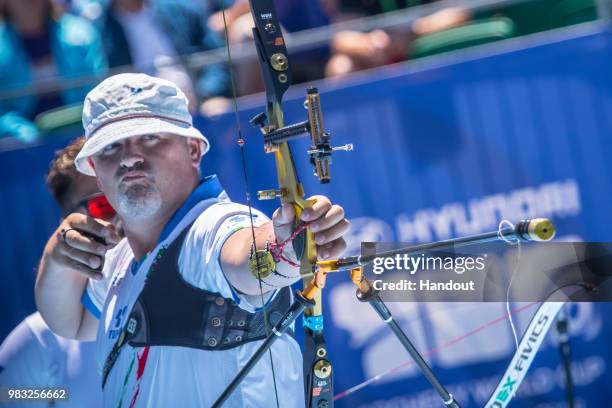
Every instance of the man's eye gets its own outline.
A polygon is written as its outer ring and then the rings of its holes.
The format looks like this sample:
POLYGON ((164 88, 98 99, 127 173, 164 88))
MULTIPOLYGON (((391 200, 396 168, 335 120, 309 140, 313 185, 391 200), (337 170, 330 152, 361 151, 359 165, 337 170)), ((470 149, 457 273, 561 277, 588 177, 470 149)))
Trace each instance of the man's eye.
POLYGON ((104 154, 112 154, 116 149, 118 145, 117 143, 113 143, 109 145, 108 145, 103 148, 101 153, 104 154))
POLYGON ((159 138, 159 136, 155 134, 147 134, 142 136, 142 139, 146 141, 158 140, 159 138))

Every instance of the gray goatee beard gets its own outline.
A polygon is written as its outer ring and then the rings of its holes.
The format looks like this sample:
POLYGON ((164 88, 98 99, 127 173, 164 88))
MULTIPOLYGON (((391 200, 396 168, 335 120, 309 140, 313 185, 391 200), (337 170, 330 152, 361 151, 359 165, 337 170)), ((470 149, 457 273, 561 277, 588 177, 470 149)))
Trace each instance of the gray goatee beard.
POLYGON ((129 186, 119 195, 118 212, 125 218, 137 220, 147 218, 156 213, 161 208, 162 202, 160 192, 156 186, 148 184, 134 184, 129 186))

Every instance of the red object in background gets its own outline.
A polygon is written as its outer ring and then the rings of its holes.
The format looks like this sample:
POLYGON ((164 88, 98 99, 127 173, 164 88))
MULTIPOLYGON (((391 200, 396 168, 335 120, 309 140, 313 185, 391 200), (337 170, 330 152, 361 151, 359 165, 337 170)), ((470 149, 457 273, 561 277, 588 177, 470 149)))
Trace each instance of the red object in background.
POLYGON ((116 215, 116 211, 114 209, 107 200, 106 196, 101 193, 97 194, 97 195, 86 198, 84 203, 87 209, 87 212, 90 216, 107 221, 109 221, 116 215))

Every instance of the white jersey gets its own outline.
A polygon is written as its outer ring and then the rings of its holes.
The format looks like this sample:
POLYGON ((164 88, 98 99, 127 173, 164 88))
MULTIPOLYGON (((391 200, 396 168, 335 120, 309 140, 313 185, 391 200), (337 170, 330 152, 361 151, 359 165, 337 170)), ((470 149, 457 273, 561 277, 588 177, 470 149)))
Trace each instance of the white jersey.
POLYGON ((0 347, 0 388, 7 387, 13 388, 26 387, 56 387, 66 388, 68 393, 68 399, 64 401, 58 400, 53 402, 27 403, 20 402, 2 404, 3 407, 100 407, 102 398, 101 378, 96 369, 95 358, 95 342, 81 342, 61 337, 53 333, 48 327, 38 312, 27 317, 9 334, 0 347))
MULTIPOLYGON (((146 275, 159 248, 168 246, 188 226, 193 223, 184 240, 179 257, 179 270, 184 280, 199 288, 219 293, 226 298, 233 298, 241 308, 253 312, 258 305, 255 299, 239 296, 227 281, 220 265, 220 251, 225 240, 238 229, 251 226, 247 207, 230 202, 224 192, 192 204, 187 203, 183 208, 191 206, 180 220, 171 220, 162 234, 159 244, 139 265, 134 262, 132 252, 125 238, 106 255, 104 270, 105 280, 91 281, 82 301, 94 314, 101 310, 97 341, 97 358, 100 371, 144 285, 146 275)), ((263 341, 254 341, 228 350, 213 351, 171 346, 132 347, 128 344, 124 345, 109 375, 103 392, 105 407, 167 407, 179 404, 183 407, 210 407, 263 341)), ((284 335, 273 345, 272 352, 280 405, 284 407, 304 407, 301 351, 295 340, 288 335, 284 335)), ((226 407, 275 407, 272 373, 269 358, 266 354, 227 402, 226 407)), ((254 212, 256 225, 268 220, 262 213, 254 212)), ((198 189, 191 195, 198 195, 198 189)))

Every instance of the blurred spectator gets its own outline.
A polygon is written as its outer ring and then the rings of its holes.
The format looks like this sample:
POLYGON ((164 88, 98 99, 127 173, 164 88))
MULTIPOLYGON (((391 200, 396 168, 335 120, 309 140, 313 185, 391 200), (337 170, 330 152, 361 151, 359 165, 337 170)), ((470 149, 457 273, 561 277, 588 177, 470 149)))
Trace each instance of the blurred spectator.
MULTIPOLYGON (((290 37, 291 33, 327 25, 329 21, 328 17, 318 0, 305 1, 301 0, 284 0, 275 2, 278 18, 286 37, 290 37)), ((329 57, 329 46, 323 46, 290 54, 290 67, 294 84, 323 78, 325 64, 329 57)), ((225 18, 227 25, 227 33, 230 44, 253 40, 252 29, 254 25, 248 0, 237 0, 225 9, 225 18)), ((258 65, 256 58, 236 63, 235 70, 237 81, 238 94, 249 94, 263 90, 263 82, 259 70, 253 70, 254 66, 258 65)), ((213 30, 224 36, 223 10, 218 10, 208 19, 208 26, 213 30)), ((210 9, 214 9, 213 3, 210 9)))
MULTIPOLYGON (((244 40, 243 32, 245 31, 244 28, 240 29, 235 33, 232 29, 237 20, 246 15, 250 15, 250 8, 248 0, 237 0, 233 2, 225 2, 231 4, 220 5, 214 0, 209 0, 211 9, 215 11, 208 19, 208 25, 210 29, 216 32, 220 35, 224 35, 225 30, 223 13, 225 12, 225 22, 228 28, 228 34, 230 34, 230 43, 239 42, 244 40)), ((242 27, 243 24, 239 23, 235 27, 242 27)))
MULTIPOLYGON (((209 0, 211 9, 214 13, 208 18, 207 26, 216 33, 221 36, 227 36, 227 41, 231 44, 241 43, 247 41, 253 41, 252 30, 254 23, 250 11, 250 6, 248 0, 243 0, 227 1, 220 4, 213 0, 209 0)), ((238 95, 246 95, 262 91, 264 88, 263 79, 258 68, 254 69, 258 64, 258 57, 254 57, 237 61, 233 61, 234 66, 232 68, 236 84, 236 91, 238 95)))
POLYGON ((104 19, 103 19, 105 11, 108 7, 110 0, 71 0, 70 5, 70 11, 75 14, 85 18, 94 24, 94 25, 100 31, 104 19))
MULTIPOLYGON (((319 0, 305 2, 298 0, 285 0, 276 2, 281 24, 288 32, 288 37, 295 32, 311 29, 328 25, 330 21, 319 0)), ((319 79, 323 77, 325 64, 330 56, 330 51, 329 46, 325 45, 291 54, 293 82, 298 83, 319 79)))
POLYGON ((176 83, 185 93, 190 101, 190 107, 193 112, 199 109, 202 113, 210 115, 226 110, 230 106, 227 98, 230 94, 230 81, 228 71, 223 64, 209 65, 192 80, 186 68, 182 63, 181 57, 195 52, 213 49, 225 46, 222 38, 206 26, 206 16, 195 8, 164 0, 149 1, 143 0, 112 0, 103 27, 106 48, 111 67, 133 65, 136 71, 162 77, 176 83), (198 108, 198 98, 204 99, 202 105, 198 108))
MULTIPOLYGON (((99 35, 92 25, 85 19, 65 13, 64 7, 60 3, 49 0, 0 0, 0 93, 27 88, 39 81, 58 76, 64 78, 86 77, 103 74, 108 69, 99 35)), ((11 136, 25 142, 35 141, 39 134, 32 121, 37 114, 56 107, 82 101, 84 97, 91 87, 86 86, 40 95, 29 95, 9 99, 0 97, 0 137, 11 136)))
MULTIPOLYGON (((339 76, 354 72, 404 60, 409 57, 410 42, 417 37, 463 24, 471 19, 471 12, 458 8, 448 8, 418 19, 411 26, 389 30, 378 29, 368 32, 345 30, 336 33, 327 47, 321 47, 291 55, 290 62, 294 83, 298 83, 328 77, 339 76)), ((388 1, 366 0, 318 0, 312 1, 290 0, 276 0, 275 4, 281 24, 289 37, 291 33, 329 24, 391 11, 424 3, 429 3, 436 0, 394 0, 388 1)), ((229 42, 234 43, 252 40, 253 21, 250 13, 248 0, 237 0, 225 10, 229 42)), ((260 73, 252 69, 255 59, 236 64, 238 94, 245 94, 261 91, 263 87, 260 73)), ((208 25, 213 30, 220 33, 224 32, 223 11, 218 11, 209 18, 208 25)))
MULTIPOLYGON (((447 8, 426 16, 416 19, 412 25, 398 29, 386 30, 379 29, 368 32, 345 30, 336 33, 331 42, 332 56, 327 64, 325 71, 327 77, 339 76, 360 70, 367 69, 404 60, 408 58, 409 43, 416 37, 457 26, 465 23, 471 19, 471 11, 460 8, 447 8)), ((334 22, 376 14, 419 4, 432 2, 432 0, 409 0, 388 2, 367 0, 325 0, 328 13, 333 16, 334 22)))
MULTIPOLYGON (((82 342, 64 338, 53 333, 48 327, 38 312, 27 316, 7 337, 0 346, 0 387, 30 387, 34 388, 51 387, 60 387, 68 389, 69 397, 66 402, 53 401, 48 406, 77 407, 102 407, 101 380, 95 359, 95 342, 82 342)), ((89 213, 86 204, 87 198, 100 193, 94 178, 78 173, 74 166, 74 159, 84 144, 85 138, 79 138, 57 153, 51 164, 46 183, 60 207, 64 217, 72 212, 89 213)), ((11 404, 6 401, 8 407, 19 407, 24 406, 23 402, 11 404)), ((112 212, 107 212, 105 216, 111 216, 112 212)))

